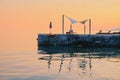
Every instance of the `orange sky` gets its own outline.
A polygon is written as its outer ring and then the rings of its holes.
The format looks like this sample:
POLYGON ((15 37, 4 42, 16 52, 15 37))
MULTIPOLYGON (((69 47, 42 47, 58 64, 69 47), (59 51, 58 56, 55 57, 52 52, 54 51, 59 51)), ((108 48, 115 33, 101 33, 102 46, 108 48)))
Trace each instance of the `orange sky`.
MULTIPOLYGON (((95 33, 102 29, 104 32, 104 30, 108 30, 113 28, 117 28, 120 27, 120 0, 0 0, 0 43, 2 47, 1 46, 0 51, 3 51, 4 53, 5 48, 7 48, 9 47, 11 51, 12 50, 17 51, 17 48, 23 48, 25 49, 29 47, 27 46, 31 46, 36 43, 37 34, 40 33, 49 33, 49 23, 51 20, 53 24, 53 28, 52 31, 55 33, 61 33, 61 20, 62 14, 64 14, 70 17, 79 21, 84 20, 82 19, 87 19, 91 18, 92 20, 92 33, 95 33), (9 46, 13 45, 13 47, 11 47, 9 46)), ((78 33, 83 33, 83 26, 80 24, 74 24, 73 27, 74 31, 78 33)), ((65 20, 65 32, 69 30, 69 25, 70 23, 68 19, 66 17, 65 20)), ((88 27, 88 22, 87 25, 88 27)))

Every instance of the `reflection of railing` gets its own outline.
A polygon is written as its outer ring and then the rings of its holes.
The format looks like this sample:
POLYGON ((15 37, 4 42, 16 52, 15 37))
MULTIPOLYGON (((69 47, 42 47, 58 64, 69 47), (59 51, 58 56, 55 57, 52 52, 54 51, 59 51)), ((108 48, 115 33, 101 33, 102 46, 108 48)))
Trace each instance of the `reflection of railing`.
POLYGON ((59 71, 60 72, 61 72, 64 59, 64 55, 63 53, 61 60, 59 71))
MULTIPOLYGON (((111 58, 115 58, 116 60, 116 58, 120 59, 120 49, 118 48, 83 48, 72 46, 53 46, 47 47, 47 46, 45 47, 39 47, 38 55, 39 54, 44 54, 43 57, 39 58, 39 60, 47 60, 48 62, 48 69, 51 69, 52 66, 50 65, 53 64, 53 61, 58 61, 60 62, 58 66, 59 67, 58 70, 59 74, 63 69, 64 66, 65 68, 64 64, 66 64, 65 61, 67 61, 68 65, 67 69, 68 69, 69 72, 73 70, 72 69, 75 67, 72 67, 72 64, 74 64, 74 60, 77 60, 78 62, 79 70, 80 68, 81 72, 77 74, 82 75, 88 74, 86 73, 87 69, 88 70, 91 72, 92 70, 92 59, 94 59, 98 58, 96 59, 109 58, 106 60, 111 61, 111 58)), ((119 61, 120 63, 120 60, 116 61, 118 62, 119 61)), ((92 75, 92 73, 89 74, 90 75, 92 75)), ((115 63, 115 60, 114 61, 115 63)))
POLYGON ((82 68, 80 69, 85 70, 86 65, 88 64, 89 66, 90 71, 92 68, 90 55, 89 57, 85 57, 87 56, 85 54, 84 57, 80 55, 82 54, 72 54, 74 53, 67 54, 63 53, 65 54, 57 55, 57 56, 53 54, 49 54, 49 56, 44 56, 38 59, 41 60, 47 60, 48 62, 48 67, 50 70, 51 66, 50 66, 52 63, 52 61, 58 61, 59 59, 60 63, 59 72, 63 71, 62 70, 63 64, 66 59, 68 61, 69 59, 69 62, 68 69, 70 73, 72 66, 71 68, 72 64, 71 66, 73 58, 81 58, 76 60, 78 60, 80 64, 79 65, 80 67, 78 68, 82 68), (87 61, 85 59, 87 58, 88 59, 89 59, 87 64, 87 61), (82 58, 83 58, 83 59, 82 60, 82 58))
POLYGON ((52 55, 49 56, 48 65, 49 70, 50 68, 51 63, 52 55))

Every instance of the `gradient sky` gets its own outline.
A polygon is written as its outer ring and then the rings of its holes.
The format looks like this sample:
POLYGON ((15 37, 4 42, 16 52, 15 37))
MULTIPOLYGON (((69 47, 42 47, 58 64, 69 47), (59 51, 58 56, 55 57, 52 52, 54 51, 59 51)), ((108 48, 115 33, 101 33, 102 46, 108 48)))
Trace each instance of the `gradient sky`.
MULTIPOLYGON (((52 33, 61 33, 61 21, 62 14, 64 14, 70 17, 79 21, 91 18, 92 20, 92 33, 95 33, 102 29, 104 31, 114 28, 116 28, 120 27, 120 0, 0 0, 0 44, 1 44, 0 51, 3 52, 6 50, 7 52, 16 51, 14 52, 29 50, 27 51, 34 49, 34 45, 35 47, 37 43, 36 39, 38 33, 49 33, 49 22, 52 21, 53 25, 52 33)), ((78 33, 83 33, 83 26, 80 24, 74 24, 73 27, 74 31, 78 33)), ((66 17, 65 19, 65 31, 68 31, 70 22, 69 21, 66 17)), ((88 22, 86 25, 88 26, 88 22)))

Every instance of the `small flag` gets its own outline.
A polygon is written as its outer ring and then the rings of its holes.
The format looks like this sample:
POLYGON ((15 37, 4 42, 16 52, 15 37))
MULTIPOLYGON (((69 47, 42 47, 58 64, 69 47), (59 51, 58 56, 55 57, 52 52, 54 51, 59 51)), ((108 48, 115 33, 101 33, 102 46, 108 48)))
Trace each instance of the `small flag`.
POLYGON ((50 21, 49 29, 50 28, 52 28, 52 22, 50 21))

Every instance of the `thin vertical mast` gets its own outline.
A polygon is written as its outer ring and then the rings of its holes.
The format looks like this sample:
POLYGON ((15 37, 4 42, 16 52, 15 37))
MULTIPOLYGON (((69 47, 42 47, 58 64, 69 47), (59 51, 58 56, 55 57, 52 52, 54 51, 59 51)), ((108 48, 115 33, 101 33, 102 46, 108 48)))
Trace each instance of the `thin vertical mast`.
POLYGON ((91 34, 91 19, 89 19, 89 34, 91 34))
POLYGON ((62 15, 62 34, 64 34, 64 15, 62 15))
POLYGON ((84 23, 84 34, 86 34, 86 25, 84 23))

